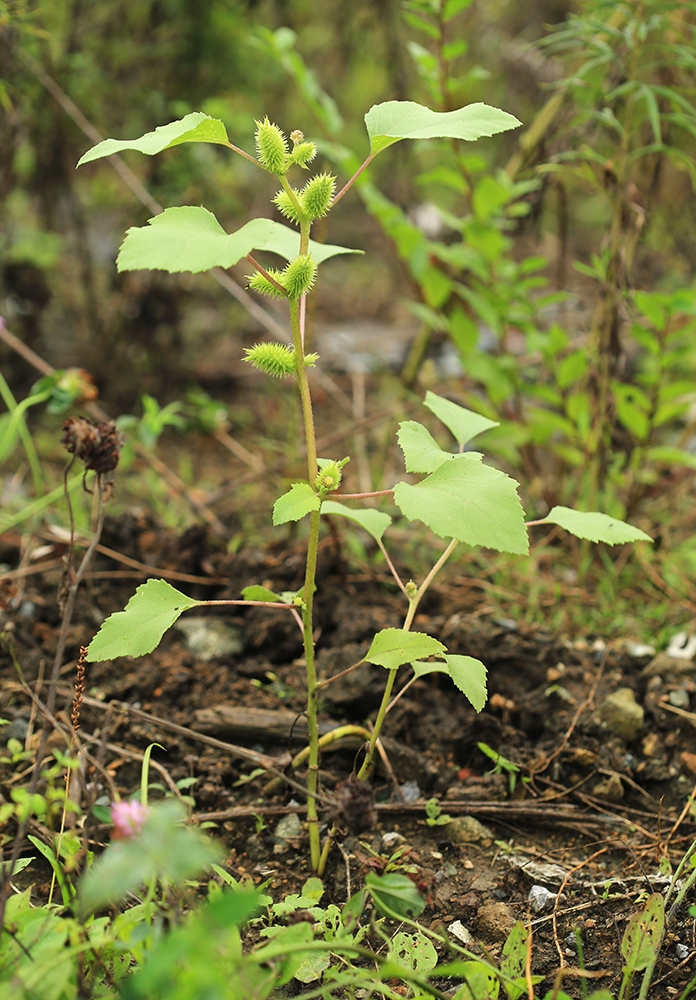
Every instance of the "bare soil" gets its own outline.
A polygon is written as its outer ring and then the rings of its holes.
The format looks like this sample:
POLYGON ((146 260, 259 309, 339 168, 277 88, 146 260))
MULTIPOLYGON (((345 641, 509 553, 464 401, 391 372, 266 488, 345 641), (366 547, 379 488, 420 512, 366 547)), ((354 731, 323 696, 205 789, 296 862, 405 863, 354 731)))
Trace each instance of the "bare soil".
MULTIPOLYGON (((581 997, 576 934, 581 935, 583 968, 594 976, 589 985, 617 990, 621 979, 620 941, 627 922, 650 892, 663 890, 665 858, 675 866, 696 835, 694 800, 696 776, 696 686, 691 662, 641 656, 616 637, 557 636, 485 614, 454 571, 431 592, 415 626, 444 640, 450 651, 479 657, 489 668, 489 703, 478 716, 447 678, 431 675, 412 684, 387 717, 384 747, 373 781, 378 824, 359 840, 348 835, 329 862, 325 901, 343 902, 370 870, 380 870, 399 846, 429 901, 422 919, 450 928, 457 920, 495 957, 515 920, 531 921, 534 937, 532 971, 547 977, 546 989, 561 965, 568 969, 563 989, 581 997), (645 714, 632 739, 606 722, 605 698, 627 687, 645 714), (435 796, 453 823, 428 826, 423 806, 435 796), (482 742, 520 769, 513 775, 482 753, 482 742), (545 906, 536 912, 529 899, 533 885, 548 889, 545 906)), ((155 652, 147 657, 89 665, 78 733, 93 762, 84 774, 83 803, 108 793, 112 781, 124 797, 137 792, 143 751, 155 741, 153 778, 168 790, 182 778, 195 777, 193 821, 213 821, 227 851, 226 866, 235 877, 271 882, 269 892, 277 898, 298 890, 309 873, 305 840, 279 838, 277 824, 291 812, 303 817, 302 797, 294 787, 270 785, 268 774, 246 781, 255 763, 238 755, 238 747, 275 757, 279 771, 302 745, 303 665, 300 631, 287 613, 263 608, 201 609, 198 630, 171 629, 155 652)), ((76 658, 105 616, 122 608, 144 576, 143 563, 195 598, 237 598, 245 585, 262 582, 279 592, 302 584, 303 549, 300 543, 227 555, 215 535, 198 526, 179 536, 144 517, 127 516, 106 522, 101 544, 117 556, 97 552, 88 584, 80 592, 62 670, 57 721, 69 731, 76 658)), ((26 683, 42 698, 61 625, 55 595, 64 548, 54 542, 29 574, 5 577, 0 625, 8 640, 0 656, 0 714, 13 722, 12 734, 35 747, 41 720, 17 677, 15 659, 26 683)), ((360 659, 376 630, 401 623, 402 607, 390 579, 363 567, 355 571, 331 536, 322 544, 317 601, 318 671, 328 678, 360 659)), ((344 723, 371 724, 385 677, 381 667, 365 665, 326 687, 321 716, 327 727, 344 723)), ((651 998, 675 997, 694 973, 694 921, 685 908, 672 915, 651 998)), ((339 744, 322 756, 323 815, 329 822, 333 789, 352 772, 362 750, 356 742, 339 744)), ((0 563, 21 565, 17 536, 0 538, 0 563)), ((4 798, 18 775, 5 765, 0 773, 4 798)))

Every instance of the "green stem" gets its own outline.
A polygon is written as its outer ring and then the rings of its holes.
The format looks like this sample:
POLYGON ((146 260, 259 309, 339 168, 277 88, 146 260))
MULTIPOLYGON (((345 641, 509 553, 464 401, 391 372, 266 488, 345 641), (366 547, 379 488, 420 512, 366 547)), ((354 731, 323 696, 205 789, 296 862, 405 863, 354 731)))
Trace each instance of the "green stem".
MULTIPOLYGON (((309 827, 310 854, 312 866, 317 871, 320 861, 321 849, 316 797, 318 789, 319 751, 318 709, 318 694, 313 635, 313 607, 319 535, 320 511, 313 511, 310 515, 302 620, 307 682, 307 718, 309 741, 307 792, 307 819, 309 827)), ((314 424, 310 390, 304 360, 300 322, 300 303, 297 299, 289 301, 293 338, 297 362, 296 372, 302 405, 307 453, 309 484, 313 485, 318 473, 314 424)), ((309 236, 309 226, 302 226, 300 253, 306 252, 309 236)))
POLYGON ((4 377, 0 373, 0 395, 5 403, 10 414, 10 419, 0 442, 0 462, 4 461, 11 452, 15 427, 25 449, 31 470, 36 495, 40 496, 43 491, 44 483, 38 456, 24 417, 26 410, 30 407, 46 401, 51 397, 51 389, 32 395, 17 403, 4 377))

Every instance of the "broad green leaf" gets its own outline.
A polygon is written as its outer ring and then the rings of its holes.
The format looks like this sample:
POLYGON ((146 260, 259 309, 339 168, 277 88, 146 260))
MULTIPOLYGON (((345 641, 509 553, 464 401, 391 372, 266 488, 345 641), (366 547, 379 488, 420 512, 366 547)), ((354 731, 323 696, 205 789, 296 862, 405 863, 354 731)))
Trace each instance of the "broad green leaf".
POLYGON ((454 1000, 496 1000, 499 994, 500 985, 499 980, 494 970, 481 962, 469 961, 461 965, 460 977, 464 979, 464 983, 457 991, 454 996, 454 1000))
POLYGON ((184 611, 203 603, 191 599, 161 579, 151 579, 138 587, 123 611, 112 614, 102 625, 95 638, 91 641, 86 659, 90 662, 97 662, 121 656, 141 656, 153 651, 159 643, 163 635, 184 611))
POLYGON ((444 658, 450 675, 454 683, 469 701, 476 712, 481 712, 487 701, 487 669, 481 661, 470 656, 465 655, 445 654, 444 658))
POLYGON ((365 122, 370 140, 370 151, 373 156, 394 143, 402 139, 456 138, 472 141, 484 136, 490 136, 520 126, 521 122, 511 114, 482 103, 475 103, 451 112, 435 112, 412 101, 388 101, 372 107, 365 116, 365 122))
POLYGON ((384 533, 391 523, 391 517, 387 514, 372 508, 352 509, 337 501, 325 500, 321 508, 322 514, 341 516, 359 525, 379 543, 384 533))
POLYGON ((275 602, 283 602, 280 595, 260 585, 250 585, 242 589, 241 593, 244 600, 254 601, 275 602))
POLYGON ((187 115, 182 119, 157 128, 135 140, 124 140, 106 139, 87 151, 78 162, 78 167, 88 162, 126 150, 135 150, 148 155, 152 155, 178 144, 190 142, 206 142, 229 145, 228 137, 223 122, 200 112, 194 112, 187 115))
POLYGON ((513 927, 504 944, 500 964, 501 972, 508 978, 515 979, 523 975, 526 963, 529 931, 523 921, 518 921, 513 927))
POLYGON ((629 922, 622 940, 621 949, 626 965, 626 970, 632 973, 646 968, 657 955, 661 946, 665 925, 664 899, 660 893, 653 893, 648 899, 643 911, 634 915, 629 922))
POLYGON ((487 700, 487 669, 481 661, 469 656, 444 653, 444 661, 422 662, 418 661, 410 663, 416 676, 420 677, 434 672, 447 674, 467 698, 477 713, 482 710, 487 700))
POLYGON ((479 545, 499 551, 526 554, 529 548, 523 510, 516 492, 518 484, 500 471, 475 461, 465 455, 456 455, 416 486, 404 483, 397 484, 394 490, 394 501, 409 520, 420 519, 437 535, 444 538, 453 538, 473 546, 479 545))
POLYGON ((430 409, 449 429, 461 448, 479 434, 494 427, 499 426, 498 422, 492 421, 485 417, 436 394, 429 390, 425 395, 424 405, 430 409))
POLYGON ((430 473, 455 456, 441 449, 428 430, 421 424, 415 421, 403 421, 399 426, 397 433, 397 438, 404 455, 406 471, 414 473, 430 473))
POLYGON ((388 669, 395 669, 404 664, 432 655, 440 655, 446 652, 446 647, 438 640, 424 633, 410 632, 395 628, 386 628, 376 634, 364 659, 371 663, 383 666, 388 669))
POLYGON ((381 914, 399 920, 405 917, 414 917, 421 913, 425 905, 425 901, 419 894, 413 881, 403 874, 399 873, 389 873, 379 876, 371 872, 365 876, 365 885, 376 907, 381 914))
POLYGON ((402 964, 416 972, 423 975, 431 971, 437 964, 437 952, 431 941, 421 930, 413 932, 400 931, 392 936, 388 955, 389 959, 402 964))
MULTIPOLYGON (((254 250, 267 250, 291 261, 299 252, 299 233, 270 219, 254 219, 232 234, 227 234, 212 213, 202 207, 184 206, 167 209, 151 219, 146 227, 133 227, 128 230, 117 259, 117 270, 160 269, 172 272, 188 271, 198 273, 216 266, 228 269, 254 250)), ((336 246, 316 243, 310 240, 309 249, 315 262, 319 264, 337 254, 362 252, 336 246)))
POLYGON ((307 483, 293 484, 289 492, 283 495, 275 502, 273 510, 273 524, 278 525, 286 522, 299 520, 312 511, 319 510, 321 503, 320 498, 307 483))
POLYGON ((596 542, 604 542, 611 545, 639 541, 652 541, 649 535, 632 525, 599 512, 581 512, 566 507, 556 506, 550 512, 540 523, 556 524, 578 537, 596 542))

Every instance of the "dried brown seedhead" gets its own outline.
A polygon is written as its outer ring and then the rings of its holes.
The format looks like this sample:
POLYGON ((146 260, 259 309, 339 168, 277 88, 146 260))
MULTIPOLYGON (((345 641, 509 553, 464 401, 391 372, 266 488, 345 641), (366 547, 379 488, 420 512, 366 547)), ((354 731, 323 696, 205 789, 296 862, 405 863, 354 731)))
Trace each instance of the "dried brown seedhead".
POLYGON ((100 475, 105 475, 114 470, 117 466, 122 445, 120 434, 114 422, 108 421, 96 424, 84 417, 71 417, 65 421, 61 441, 69 453, 73 454, 84 463, 86 470, 93 471, 100 475))
POLYGON ((338 823, 356 836, 366 833, 376 824, 376 812, 374 806, 372 786, 368 783, 351 777, 336 786, 334 795, 335 811, 335 818, 338 823))

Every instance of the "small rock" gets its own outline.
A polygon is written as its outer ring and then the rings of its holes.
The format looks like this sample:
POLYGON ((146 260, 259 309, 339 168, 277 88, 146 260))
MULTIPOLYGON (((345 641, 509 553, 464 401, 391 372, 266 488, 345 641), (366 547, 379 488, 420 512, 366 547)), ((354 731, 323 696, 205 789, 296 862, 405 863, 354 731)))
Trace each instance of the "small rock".
POLYGON ((478 929, 483 934, 496 941, 506 941, 516 922, 516 918, 510 906, 503 902, 490 902, 482 905, 479 910, 477 916, 478 929))
POLYGON ((285 852, 290 847, 298 846, 300 841, 303 836, 303 830, 301 822, 296 813, 290 813, 279 821, 274 834, 275 842, 273 850, 275 854, 280 854, 285 852))
POLYGON ((419 800, 422 794, 420 787, 416 781, 407 781, 399 786, 402 794, 406 803, 413 803, 419 800))
POLYGON ((382 846, 386 849, 391 849, 400 844, 405 842, 405 837, 396 831, 391 831, 383 834, 382 837, 382 846))
POLYGON ((540 885, 535 884, 531 888, 528 895, 528 902, 532 911, 538 914, 551 907, 557 895, 540 885))
POLYGON ((688 709, 690 702, 689 693, 683 688, 678 688, 680 689, 671 690, 668 695, 669 704, 677 708, 688 709))
POLYGON ((617 803, 623 800, 624 794, 623 786, 619 774, 613 773, 610 777, 598 783, 593 790, 593 796, 603 799, 609 802, 617 803))
POLYGON ((683 631, 678 633, 673 636, 667 649, 667 654, 673 657, 691 660, 696 653, 696 634, 692 634, 683 631))
POLYGON ((184 634, 188 648, 200 659, 207 662, 213 659, 239 654, 243 649, 243 644, 240 638, 238 630, 233 626, 222 620, 204 616, 190 616, 181 619, 175 623, 175 627, 184 634))
POLYGON ((469 843, 488 839, 493 841, 493 834, 491 830, 482 824, 472 816, 461 816, 453 819, 442 828, 443 832, 450 841, 454 843, 469 843))
POLYGON ((447 931, 463 944, 466 946, 472 946, 475 942, 469 930, 464 926, 460 920, 456 920, 447 927, 447 931))
POLYGON ((639 658, 654 657, 656 653, 654 646, 635 642, 628 642, 626 648, 629 656, 639 659, 639 658))
POLYGON ((696 664, 692 659, 688 659, 680 656, 674 656, 663 652, 657 654, 643 670, 641 675, 647 678, 659 675, 670 675, 675 676, 696 674, 696 664))
POLYGON ((681 961, 685 960, 690 954, 690 950, 688 946, 682 943, 677 943, 675 949, 676 950, 677 958, 681 961))
POLYGON ((600 706, 600 716, 609 728, 627 742, 631 742, 638 737, 643 726, 644 718, 644 709, 636 701, 633 691, 629 688, 621 688, 606 697, 600 706))

